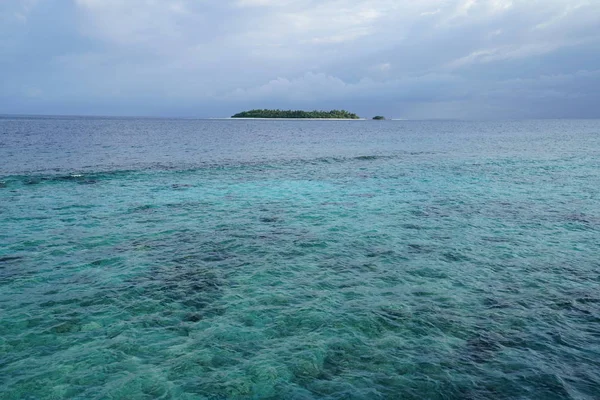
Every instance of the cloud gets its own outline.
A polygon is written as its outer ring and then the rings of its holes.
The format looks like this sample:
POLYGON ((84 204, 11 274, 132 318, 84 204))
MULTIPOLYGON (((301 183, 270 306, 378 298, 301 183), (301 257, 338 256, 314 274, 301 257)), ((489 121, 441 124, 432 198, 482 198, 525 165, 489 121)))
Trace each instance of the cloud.
POLYGON ((39 0, 22 0, 18 1, 12 0, 6 0, 4 3, 0 4, 0 22, 7 24, 15 23, 21 24, 25 24, 28 22, 28 18, 29 14, 34 8, 37 4, 39 0))
POLYGON ((430 11, 424 11, 420 13, 420 16, 430 16, 438 14, 442 11, 440 8, 437 8, 437 9, 430 11))
POLYGON ((377 64, 372 66, 371 69, 375 71, 386 72, 390 71, 392 68, 392 64, 388 62, 384 62, 384 63, 377 64))
POLYGON ((445 96, 443 87, 453 87, 457 89, 462 84, 463 80, 457 76, 446 74, 431 74, 420 76, 386 80, 380 81, 369 78, 364 78, 355 82, 346 82, 338 77, 322 73, 308 73, 294 79, 278 78, 270 81, 266 84, 246 89, 239 88, 225 95, 223 99, 263 101, 270 99, 289 101, 310 102, 318 100, 334 100, 348 98, 357 99, 370 98, 378 96, 390 99, 392 96, 395 101, 428 98, 434 98, 438 99, 445 96))
POLYGON ((493 48, 477 50, 468 55, 452 61, 446 65, 448 68, 453 69, 462 67, 477 63, 493 63, 491 62, 515 58, 525 58, 550 52, 565 45, 557 42, 553 43, 541 43, 522 45, 511 46, 511 45, 493 48))
MULTIPOLYGON (((0 56, 4 77, 0 85, 0 110, 31 112, 26 104, 42 104, 69 114, 71 105, 83 103, 122 113, 160 113, 161 107, 173 115, 212 116, 206 111, 228 114, 230 109, 249 104, 285 102, 315 108, 342 103, 356 111, 375 109, 392 114, 442 115, 459 110, 466 117, 479 117, 482 110, 522 116, 513 106, 525 98, 532 99, 531 116, 552 116, 552 110, 569 109, 565 103, 590 100, 594 90, 600 90, 595 67, 600 61, 596 50, 600 45, 600 3, 594 0, 239 0, 216 2, 188 0, 74 0, 57 3, 46 0, 6 0, 0 4, 0 56), (39 97, 22 88, 37 88, 39 97), (565 82, 557 85, 558 76, 565 82)), ((581 107, 596 115, 592 108, 581 107)))

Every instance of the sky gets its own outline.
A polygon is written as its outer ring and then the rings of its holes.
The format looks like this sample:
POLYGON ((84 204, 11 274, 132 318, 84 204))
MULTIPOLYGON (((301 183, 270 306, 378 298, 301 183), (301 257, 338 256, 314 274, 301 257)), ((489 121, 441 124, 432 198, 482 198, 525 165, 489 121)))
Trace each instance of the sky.
POLYGON ((227 117, 241 110, 256 108, 309 109, 346 109, 365 117, 381 115, 392 118, 421 119, 449 118, 466 119, 600 118, 600 0, 189 0, 0 0, 0 114, 116 115, 182 117, 227 117))

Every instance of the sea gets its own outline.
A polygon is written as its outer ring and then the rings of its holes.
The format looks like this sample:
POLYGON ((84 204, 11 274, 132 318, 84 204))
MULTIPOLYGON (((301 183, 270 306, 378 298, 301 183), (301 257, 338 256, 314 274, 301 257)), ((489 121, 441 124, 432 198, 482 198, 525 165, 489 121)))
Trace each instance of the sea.
POLYGON ((0 116, 0 399, 53 399, 600 399, 600 120, 478 121, 374 121, 228 120, 0 116))

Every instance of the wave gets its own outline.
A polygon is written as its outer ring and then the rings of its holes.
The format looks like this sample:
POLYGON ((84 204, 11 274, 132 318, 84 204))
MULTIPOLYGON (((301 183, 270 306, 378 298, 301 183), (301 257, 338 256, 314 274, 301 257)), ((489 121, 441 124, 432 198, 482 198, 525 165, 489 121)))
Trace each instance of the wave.
POLYGON ((155 163, 115 166, 109 166, 102 165, 85 167, 81 170, 37 170, 14 174, 0 175, 0 190, 12 187, 16 185, 34 185, 60 183, 71 183, 81 185, 92 185, 104 180, 135 174, 144 174, 156 172, 190 172, 206 170, 241 169, 274 169, 294 167, 305 165, 336 164, 347 164, 396 160, 408 157, 435 154, 434 152, 403 152, 387 155, 371 154, 343 157, 327 157, 247 161, 225 160, 209 162, 201 162, 193 164, 155 163))

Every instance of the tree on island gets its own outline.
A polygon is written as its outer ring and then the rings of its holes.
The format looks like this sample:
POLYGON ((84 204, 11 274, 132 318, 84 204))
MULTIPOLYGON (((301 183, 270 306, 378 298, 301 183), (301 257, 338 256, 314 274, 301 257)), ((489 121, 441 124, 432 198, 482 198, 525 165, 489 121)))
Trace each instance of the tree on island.
POLYGON ((383 120, 387 119, 383 116, 377 116, 373 117, 373 120, 383 120))
POLYGON ((256 109, 238 113, 232 116, 232 118, 294 118, 317 119, 359 119, 358 115, 349 112, 345 110, 340 110, 322 111, 316 110, 312 111, 269 109, 256 109))

